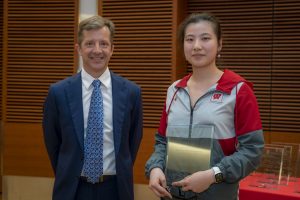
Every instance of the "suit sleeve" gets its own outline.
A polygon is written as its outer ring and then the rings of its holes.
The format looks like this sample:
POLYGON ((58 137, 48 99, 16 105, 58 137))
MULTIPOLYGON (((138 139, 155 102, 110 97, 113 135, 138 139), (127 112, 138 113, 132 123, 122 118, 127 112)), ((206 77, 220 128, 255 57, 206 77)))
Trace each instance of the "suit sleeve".
POLYGON ((56 173, 56 169, 59 151, 61 142, 60 133, 60 129, 58 113, 55 97, 55 93, 53 87, 50 87, 49 91, 44 104, 43 119, 43 126, 44 140, 46 147, 51 163, 51 164, 55 174, 56 173))
POLYGON ((217 165, 221 170, 224 176, 226 182, 231 183, 237 182, 252 172, 258 167, 262 153, 264 145, 264 141, 262 128, 259 111, 256 99, 254 94, 250 86, 244 83, 241 87, 238 93, 236 98, 235 115, 235 130, 237 137, 237 143, 236 152, 231 155, 224 157, 218 165, 217 165))
POLYGON ((135 93, 135 99, 132 114, 132 118, 130 132, 130 149, 132 161, 134 164, 137 154, 140 144, 143 134, 143 116, 142 101, 141 90, 138 86, 137 89, 135 93))

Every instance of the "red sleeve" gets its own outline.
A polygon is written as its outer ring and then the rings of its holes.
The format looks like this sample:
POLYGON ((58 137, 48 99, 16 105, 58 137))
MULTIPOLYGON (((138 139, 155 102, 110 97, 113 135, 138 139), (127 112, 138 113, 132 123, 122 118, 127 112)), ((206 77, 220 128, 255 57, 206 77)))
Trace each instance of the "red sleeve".
POLYGON ((166 136, 167 120, 166 105, 165 103, 163 110, 160 121, 160 125, 158 129, 158 132, 160 135, 165 137, 166 136))
POLYGON ((239 136, 249 132, 262 129, 262 127, 259 110, 256 98, 251 87, 246 83, 244 83, 241 87, 238 93, 236 98, 235 115, 235 127, 236 135, 239 136))

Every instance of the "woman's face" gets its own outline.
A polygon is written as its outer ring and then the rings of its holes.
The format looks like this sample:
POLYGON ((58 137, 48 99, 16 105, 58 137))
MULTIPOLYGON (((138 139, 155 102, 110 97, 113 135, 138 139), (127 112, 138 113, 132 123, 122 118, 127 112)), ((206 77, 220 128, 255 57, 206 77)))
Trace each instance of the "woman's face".
POLYGON ((213 26, 211 22, 205 21, 201 21, 196 23, 192 23, 188 25, 185 32, 184 43, 184 52, 186 60, 192 65, 192 67, 200 68, 212 66, 215 66, 216 58, 217 54, 221 49, 221 40, 220 42, 220 46, 217 37, 214 31, 213 26))

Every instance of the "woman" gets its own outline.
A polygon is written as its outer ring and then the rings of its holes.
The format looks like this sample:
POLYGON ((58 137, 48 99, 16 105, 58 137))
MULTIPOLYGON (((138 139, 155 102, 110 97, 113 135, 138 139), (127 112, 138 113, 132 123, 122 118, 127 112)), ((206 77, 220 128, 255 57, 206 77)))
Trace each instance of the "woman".
MULTIPOLYGON (((146 175, 150 178, 149 185, 150 189, 159 197, 167 197, 172 198, 172 194, 169 191, 166 184, 166 177, 164 173, 166 166, 166 156, 168 140, 168 134, 166 130, 170 126, 179 124, 192 125, 202 124, 214 126, 213 142, 213 149, 211 149, 210 167, 206 170, 198 171, 187 176, 178 181, 172 183, 172 187, 179 188, 183 195, 179 198, 184 199, 186 196, 183 194, 188 191, 193 192, 194 196, 192 199, 216 200, 221 199, 231 200, 238 199, 238 184, 241 179, 248 175, 258 167, 264 144, 262 127, 257 102, 252 89, 252 84, 247 81, 243 78, 230 70, 221 71, 216 64, 216 60, 220 55, 222 47, 222 41, 221 28, 217 19, 213 16, 207 13, 200 14, 192 14, 185 19, 182 23, 179 30, 179 41, 183 48, 185 57, 192 67, 192 73, 181 79, 174 82, 168 89, 166 102, 162 115, 159 129, 155 137, 155 150, 146 164, 146 175)), ((177 198, 173 196, 173 200, 177 198)))

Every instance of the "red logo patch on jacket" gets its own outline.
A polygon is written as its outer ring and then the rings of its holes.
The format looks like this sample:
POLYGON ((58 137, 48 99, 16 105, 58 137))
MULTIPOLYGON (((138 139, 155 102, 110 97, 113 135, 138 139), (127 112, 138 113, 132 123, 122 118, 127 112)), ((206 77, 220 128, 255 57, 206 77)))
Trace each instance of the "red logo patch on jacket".
POLYGON ((221 103, 223 98, 223 93, 218 92, 214 92, 216 93, 213 93, 211 98, 211 102, 221 103))

